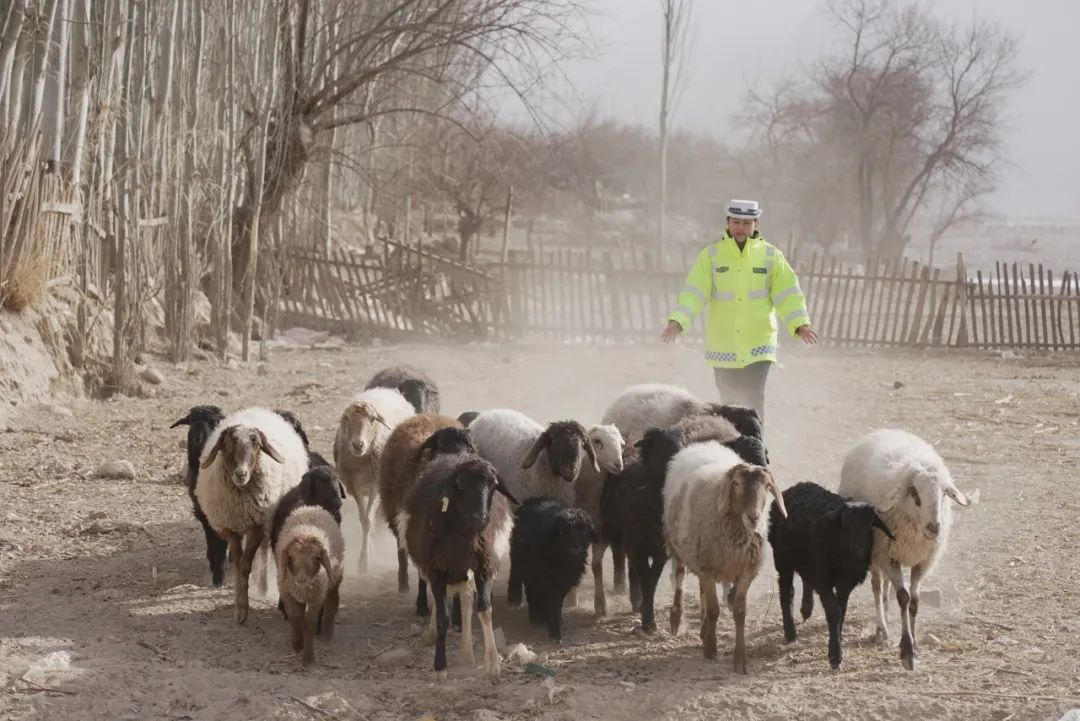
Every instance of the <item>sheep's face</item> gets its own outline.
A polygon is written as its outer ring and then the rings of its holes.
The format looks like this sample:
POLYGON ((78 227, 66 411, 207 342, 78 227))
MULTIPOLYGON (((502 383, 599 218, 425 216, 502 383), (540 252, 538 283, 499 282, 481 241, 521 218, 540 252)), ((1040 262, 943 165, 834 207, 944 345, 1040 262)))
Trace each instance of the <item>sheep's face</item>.
POLYGON ((572 421, 564 421, 550 424, 537 440, 522 463, 522 468, 529 468, 535 463, 541 450, 546 450, 546 457, 550 473, 569 483, 575 482, 580 474, 583 461, 587 456, 595 471, 600 472, 595 449, 584 429, 579 423, 572 421))
POLYGON ((549 533, 549 537, 552 542, 557 542, 565 548, 579 549, 583 552, 589 544, 599 543, 600 540, 590 516, 584 511, 578 508, 571 508, 564 514, 558 516, 549 533))
POLYGON ((173 423, 169 428, 176 428, 182 425, 188 425, 187 443, 188 465, 194 467, 199 464, 199 457, 211 433, 224 418, 224 414, 219 407, 211 405, 204 405, 191 407, 188 414, 173 423))
POLYGON ((684 435, 678 428, 650 428, 636 445, 640 449, 642 461, 655 473, 664 473, 668 462, 677 453, 684 447, 684 435))
POLYGON ((956 488, 951 478, 916 469, 900 488, 892 506, 898 506, 908 517, 915 519, 923 534, 929 540, 936 540, 942 532, 943 526, 947 525, 950 512, 947 505, 947 497, 951 498, 961 505, 968 506, 968 498, 956 488))
POLYGON ((389 426, 373 405, 365 401, 351 404, 343 414, 341 420, 341 426, 347 440, 348 449, 354 456, 361 458, 370 453, 376 445, 381 427, 389 430, 389 426))
POLYGON ((625 443, 620 431, 613 425, 599 425, 592 428, 588 433, 589 441, 594 449, 599 467, 602 472, 613 475, 623 472, 623 451, 625 443))
POLYGON ((234 425, 222 430, 215 445, 202 463, 202 468, 207 468, 212 464, 218 454, 222 454, 225 474, 237 487, 244 487, 260 470, 261 454, 265 453, 278 463, 284 463, 282 456, 269 442, 263 431, 255 427, 234 425))
POLYGON ((325 550, 319 540, 312 537, 303 536, 294 540, 285 550, 287 571, 292 577, 297 586, 304 588, 310 587, 317 579, 320 569, 326 569, 329 578, 330 572, 329 565, 325 550))
POLYGON ((869 564, 873 545, 873 529, 877 528, 894 541, 895 537, 885 522, 880 518, 872 505, 862 502, 848 501, 841 506, 825 514, 821 522, 834 525, 827 536, 836 547, 834 552, 838 557, 853 556, 869 564))
POLYGON ((458 427, 448 427, 439 429, 426 439, 417 451, 417 456, 421 462, 426 462, 438 455, 464 453, 477 453, 471 435, 466 429, 458 427))
POLYGON ((328 466, 319 466, 306 472, 303 476, 299 485, 300 494, 306 505, 315 505, 320 506, 328 510, 341 508, 342 500, 346 498, 346 490, 335 470, 328 466))
POLYGON ((739 514, 746 529, 752 532, 759 532, 764 515, 764 510, 769 500, 768 493, 772 493, 783 516, 788 517, 782 497, 776 489, 775 482, 768 470, 759 466, 740 464, 729 471, 730 477, 730 506, 733 511, 739 514))
POLYGON ((450 480, 448 497, 444 498, 443 512, 454 512, 458 517, 460 522, 468 533, 477 534, 485 529, 489 521, 491 506, 496 492, 501 493, 516 504, 517 501, 505 487, 491 464, 481 459, 475 458, 464 462, 457 466, 450 480))

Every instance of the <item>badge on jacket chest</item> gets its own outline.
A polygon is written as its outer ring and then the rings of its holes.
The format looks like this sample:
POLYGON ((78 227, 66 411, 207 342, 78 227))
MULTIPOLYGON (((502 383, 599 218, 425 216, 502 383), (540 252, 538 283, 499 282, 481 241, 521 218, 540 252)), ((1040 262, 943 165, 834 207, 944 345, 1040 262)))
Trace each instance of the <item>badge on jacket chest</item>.
POLYGON ((754 267, 752 271, 756 274, 766 274, 768 270, 764 267, 754 267))
POLYGON ((729 271, 729 266, 720 266, 716 268, 716 272, 719 273, 724 273, 729 271))

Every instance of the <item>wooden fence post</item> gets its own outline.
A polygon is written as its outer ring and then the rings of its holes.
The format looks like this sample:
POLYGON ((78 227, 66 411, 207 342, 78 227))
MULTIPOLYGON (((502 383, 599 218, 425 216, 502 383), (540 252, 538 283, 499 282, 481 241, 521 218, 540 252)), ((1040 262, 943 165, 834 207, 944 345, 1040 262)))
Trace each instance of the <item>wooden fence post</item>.
POLYGON ((957 302, 960 312, 959 328, 957 333, 956 344, 959 347, 965 347, 969 345, 967 325, 967 280, 965 264, 961 253, 957 252, 957 275, 956 279, 957 287, 957 302))

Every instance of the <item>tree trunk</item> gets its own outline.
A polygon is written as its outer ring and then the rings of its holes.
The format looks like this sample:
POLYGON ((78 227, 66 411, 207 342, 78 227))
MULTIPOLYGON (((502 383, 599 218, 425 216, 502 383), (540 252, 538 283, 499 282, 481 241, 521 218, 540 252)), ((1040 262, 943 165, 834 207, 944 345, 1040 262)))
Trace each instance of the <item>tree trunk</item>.
POLYGON ((49 172, 57 172, 61 166, 65 126, 66 94, 69 39, 70 17, 73 13, 69 13, 69 0, 60 0, 59 9, 59 28, 60 34, 57 65, 55 77, 55 111, 52 127, 52 146, 49 161, 49 172))

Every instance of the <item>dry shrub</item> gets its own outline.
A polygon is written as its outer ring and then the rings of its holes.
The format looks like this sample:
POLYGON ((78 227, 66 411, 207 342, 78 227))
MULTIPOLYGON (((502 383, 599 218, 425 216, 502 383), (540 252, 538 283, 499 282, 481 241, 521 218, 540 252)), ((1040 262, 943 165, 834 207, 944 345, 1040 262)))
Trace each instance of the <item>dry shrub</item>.
POLYGON ((40 299, 50 277, 53 266, 51 259, 40 253, 22 258, 4 269, 4 276, 0 281, 0 309, 16 312, 21 311, 40 299))

